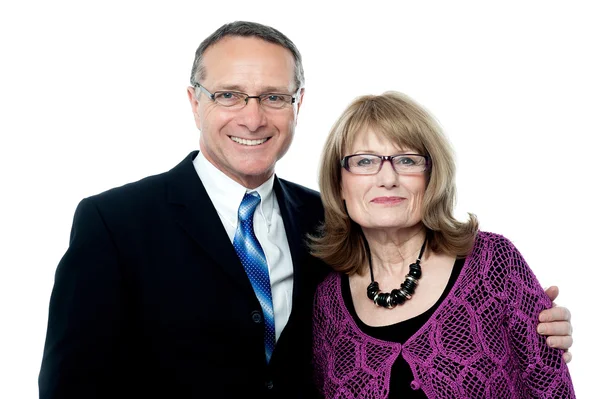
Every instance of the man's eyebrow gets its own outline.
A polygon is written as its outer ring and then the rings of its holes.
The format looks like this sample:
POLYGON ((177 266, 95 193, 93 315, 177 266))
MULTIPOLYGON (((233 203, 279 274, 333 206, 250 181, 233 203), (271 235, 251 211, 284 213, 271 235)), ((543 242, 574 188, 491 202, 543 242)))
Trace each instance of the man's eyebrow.
POLYGON ((268 86, 264 88, 263 89, 262 93, 273 93, 288 94, 288 90, 289 91, 287 87, 279 86, 268 86))
MULTIPOLYGON (((281 86, 266 86, 265 88, 264 86, 260 92, 255 94, 258 95, 268 93, 273 93, 288 94, 288 88, 281 86)), ((233 91, 240 92, 248 94, 245 88, 236 84, 225 84, 220 86, 214 91, 233 91)))
POLYGON ((235 91, 242 92, 244 91, 242 87, 238 85, 232 84, 223 84, 225 85, 221 85, 214 91, 235 91))

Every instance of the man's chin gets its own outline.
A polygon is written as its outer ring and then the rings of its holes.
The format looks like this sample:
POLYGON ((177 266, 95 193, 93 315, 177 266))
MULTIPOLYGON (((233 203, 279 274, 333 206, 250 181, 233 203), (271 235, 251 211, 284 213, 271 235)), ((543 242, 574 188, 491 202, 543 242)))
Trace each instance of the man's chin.
POLYGON ((274 165, 266 165, 263 163, 259 165, 246 164, 242 167, 240 167, 235 170, 235 176, 230 176, 235 180, 239 182, 248 188, 255 188, 261 185, 266 181, 273 175, 274 171, 274 165))

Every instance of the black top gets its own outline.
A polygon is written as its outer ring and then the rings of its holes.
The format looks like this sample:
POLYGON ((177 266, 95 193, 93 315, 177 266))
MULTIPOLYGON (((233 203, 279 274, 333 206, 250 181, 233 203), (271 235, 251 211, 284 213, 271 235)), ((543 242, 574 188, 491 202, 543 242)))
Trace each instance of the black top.
MULTIPOLYGON (((404 343, 424 325, 447 296, 457 279, 464 264, 464 258, 455 261, 451 275, 444 291, 436 303, 424 313, 409 319, 392 325, 375 327, 367 325, 359 319, 353 304, 350 291, 349 280, 347 275, 342 276, 342 294, 346 307, 354 319, 358 327, 366 334, 372 337, 382 340, 392 342, 404 343)), ((403 357, 399 356, 393 366, 391 374, 389 399, 399 398, 406 399, 427 399, 422 390, 413 390, 410 385, 414 378, 410 367, 403 357)), ((418 288, 414 294, 418 296, 418 288)))

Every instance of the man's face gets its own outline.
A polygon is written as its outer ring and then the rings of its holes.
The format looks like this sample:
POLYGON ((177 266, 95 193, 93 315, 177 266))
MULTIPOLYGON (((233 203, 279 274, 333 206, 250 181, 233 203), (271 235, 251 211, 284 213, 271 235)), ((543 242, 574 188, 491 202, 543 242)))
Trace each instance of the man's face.
MULTIPOLYGON (((258 99, 249 99, 244 108, 233 110, 213 102, 204 92, 197 99, 194 89, 190 87, 188 93, 196 124, 201 133, 200 140, 200 148, 205 157, 216 167, 234 180, 248 188, 256 188, 267 180, 273 173, 276 162, 286 153, 292 141, 298 112, 303 96, 298 97, 295 104, 289 104, 280 109, 273 109, 259 104, 258 99)), ((294 81, 295 64, 292 53, 284 47, 251 37, 226 37, 207 49, 202 57, 206 76, 201 83, 211 93, 228 90, 245 93, 251 96, 267 93, 295 94, 296 87, 294 81)))

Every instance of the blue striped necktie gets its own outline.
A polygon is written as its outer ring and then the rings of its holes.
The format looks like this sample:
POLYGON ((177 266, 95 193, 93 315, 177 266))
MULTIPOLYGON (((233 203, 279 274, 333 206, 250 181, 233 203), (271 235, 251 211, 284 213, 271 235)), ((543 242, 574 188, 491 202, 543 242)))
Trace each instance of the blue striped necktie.
POLYGON ((261 200, 260 195, 255 192, 250 193, 246 193, 240 205, 238 212, 238 224, 233 243, 236 252, 249 278, 262 309, 265 326, 265 333, 264 337, 265 349, 267 363, 269 362, 275 345, 275 325, 269 271, 265 255, 262 248, 255 235, 253 227, 253 216, 257 206, 261 200))

